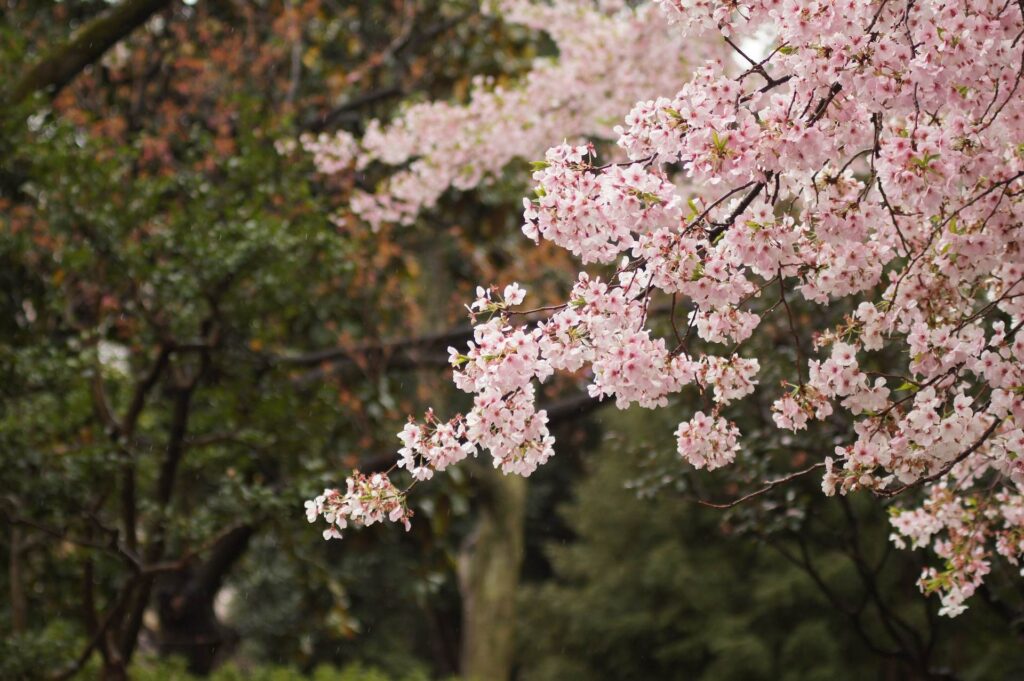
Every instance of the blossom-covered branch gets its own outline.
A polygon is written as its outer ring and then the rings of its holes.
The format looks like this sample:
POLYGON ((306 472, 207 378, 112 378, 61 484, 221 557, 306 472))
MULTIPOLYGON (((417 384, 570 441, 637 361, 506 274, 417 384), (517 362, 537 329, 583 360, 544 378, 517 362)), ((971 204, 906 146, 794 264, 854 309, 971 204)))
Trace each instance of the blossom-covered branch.
MULTIPOLYGON (((824 468, 823 491, 829 495, 863 489, 886 497, 922 488, 926 502, 893 511, 894 541, 932 548, 943 564, 925 571, 920 586, 941 596, 944 614, 957 615, 998 556, 1016 565, 1024 552, 1024 336, 1024 125, 1024 19, 1021 4, 1002 1, 776 0, 660 0, 674 36, 693 49, 726 39, 743 66, 712 58, 694 71, 676 94, 637 102, 616 131, 626 161, 597 166, 592 146, 567 144, 552 147, 534 168, 535 197, 524 200, 524 233, 533 240, 547 239, 601 270, 580 272, 570 297, 541 322, 523 323, 514 312, 526 297, 520 286, 480 290, 471 310, 476 330, 467 350, 450 350, 456 385, 474 396, 473 409, 446 422, 433 415, 404 428, 400 465, 419 481, 484 449, 504 472, 528 475, 554 453, 544 411, 535 407, 536 386, 557 371, 586 373, 592 397, 614 398, 618 407, 660 408, 688 385, 708 395, 710 404, 677 427, 679 454, 697 469, 729 466, 743 446, 742 434, 723 409, 753 393, 761 363, 742 350, 767 314, 785 314, 784 325, 797 335, 788 298, 851 310, 840 323, 816 329, 811 351, 797 353, 796 376, 776 396, 772 410, 777 427, 796 431, 834 414, 853 424, 847 440, 809 470, 824 468), (688 322, 710 350, 692 354, 674 322, 672 345, 648 325, 647 310, 655 295, 666 295, 691 310, 688 322), (743 51, 737 37, 772 31, 774 46, 762 60, 743 51), (744 304, 776 283, 780 302, 760 315, 744 304), (867 371, 884 353, 887 373, 867 371)), ((372 219, 406 219, 408 205, 429 205, 423 193, 409 203, 395 183, 395 203, 367 213, 372 219)), ((441 187, 460 183, 423 165, 401 180, 434 178, 441 187)), ((485 137, 461 150, 469 160, 492 157, 485 137)), ((409 158, 409 147, 390 141, 397 157, 409 158)), ((658 48, 683 51, 682 43, 668 40, 658 48)))

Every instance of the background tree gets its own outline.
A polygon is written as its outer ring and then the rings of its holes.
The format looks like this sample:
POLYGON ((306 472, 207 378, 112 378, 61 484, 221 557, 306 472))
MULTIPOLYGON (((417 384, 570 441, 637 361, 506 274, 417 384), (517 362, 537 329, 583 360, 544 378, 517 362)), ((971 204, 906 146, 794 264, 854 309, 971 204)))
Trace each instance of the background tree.
MULTIPOLYGON (((300 490, 317 484, 339 460, 374 464, 378 443, 388 441, 412 403, 394 388, 413 369, 443 366, 443 344, 450 333, 391 344, 384 339, 427 330, 418 302, 443 306, 447 301, 418 294, 418 279, 436 257, 454 263, 462 242, 424 250, 425 235, 359 234, 326 219, 352 185, 335 182, 329 194, 313 183, 308 163, 275 149, 274 140, 350 117, 362 107, 382 105, 412 87, 448 91, 461 75, 460 59, 485 59, 492 53, 461 48, 445 54, 441 37, 456 31, 503 39, 494 22, 463 6, 406 3, 339 8, 312 2, 242 6, 233 3, 167 4, 145 25, 98 4, 17 5, 5 16, 10 65, 21 58, 32 75, 65 57, 30 53, 66 21, 83 27, 66 40, 72 47, 99 24, 118 23, 122 40, 74 74, 10 93, 4 125, 7 143, 4 251, 9 328, 5 332, 5 466, 13 472, 3 500, 10 542, 11 627, 26 636, 59 621, 64 649, 80 652, 54 658, 71 675, 97 655, 108 678, 120 678, 139 646, 188 656, 192 670, 207 671, 237 637, 217 620, 213 599, 258 532, 295 533, 300 490)), ((312 583, 338 583, 328 574, 312 583)))
MULTIPOLYGON (((981 604, 955 623, 936 616, 937 607, 921 600, 914 587, 922 558, 897 551, 885 540, 890 531, 884 507, 864 497, 843 504, 822 498, 814 483, 794 485, 731 510, 710 509, 695 502, 695 482, 707 496, 735 494, 735 483, 722 474, 695 476, 681 473, 665 429, 640 428, 638 421, 650 425, 650 415, 604 416, 607 437, 587 463, 588 477, 576 487, 576 497, 560 509, 571 538, 551 541, 545 548, 553 573, 533 582, 522 594, 520 678, 667 679, 980 679, 1013 678, 1023 667, 1019 631, 1009 627, 998 610, 981 604)), ((754 456, 790 456, 814 444, 810 439, 772 452, 777 443, 767 444, 754 456)), ((671 414, 654 420, 670 426, 671 414)))

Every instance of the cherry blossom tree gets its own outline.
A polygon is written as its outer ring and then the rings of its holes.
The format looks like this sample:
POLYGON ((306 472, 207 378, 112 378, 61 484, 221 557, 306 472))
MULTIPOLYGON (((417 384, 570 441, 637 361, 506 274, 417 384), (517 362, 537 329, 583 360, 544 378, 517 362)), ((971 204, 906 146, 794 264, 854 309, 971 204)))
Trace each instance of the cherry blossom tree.
MULTIPOLYGON (((730 415, 756 389, 760 364, 746 344, 766 318, 777 315, 791 331, 797 360, 789 380, 774 390, 773 418, 780 429, 803 430, 818 420, 841 418, 850 425, 845 442, 807 468, 768 482, 745 500, 801 475, 820 474, 826 496, 860 491, 895 500, 892 539, 898 546, 929 547, 938 560, 920 576, 921 590, 940 595, 943 615, 957 616, 998 559, 1017 565, 1024 551, 1024 269, 1024 97, 1024 4, 1007 0, 729 0, 660 0, 660 13, 601 5, 609 34, 594 33, 578 3, 512 7, 540 20, 555 38, 579 35, 582 61, 620 97, 641 98, 615 130, 620 157, 600 165, 595 147, 583 141, 553 146, 534 167, 535 196, 524 200, 524 234, 563 247, 586 267, 563 303, 529 308, 519 284, 479 289, 469 309, 475 328, 469 347, 449 350, 457 387, 472 395, 472 409, 448 419, 430 413, 402 429, 398 462, 413 482, 402 489, 386 473, 349 476, 346 490, 330 490, 308 503, 309 520, 327 519, 326 537, 386 519, 409 523, 408 488, 483 450, 503 473, 528 476, 554 454, 545 412, 536 406, 537 386, 561 371, 583 379, 592 398, 613 399, 618 407, 664 408, 686 389, 705 397, 676 430, 679 456, 694 468, 730 467, 745 443, 730 415), (813 330, 813 345, 805 348, 791 308, 798 299, 840 317, 813 330), (670 309, 668 325, 655 323, 655 307, 670 309)), ((343 140, 350 156, 334 156, 339 167, 373 160, 409 164, 378 194, 366 194, 356 209, 369 221, 407 221, 448 187, 467 188, 537 142, 592 134, 584 124, 553 132, 546 126, 583 121, 546 104, 575 76, 569 51, 559 67, 537 68, 514 94, 482 86, 469 108, 420 104, 392 127, 373 126, 362 142, 343 140)))
POLYGON ((685 37, 667 23, 656 7, 647 3, 631 10, 616 0, 561 0, 551 5, 527 0, 502 0, 488 8, 505 22, 548 34, 558 49, 557 57, 538 57, 523 78, 510 83, 483 76, 475 77, 467 103, 432 101, 410 105, 399 117, 387 124, 372 119, 360 140, 345 130, 302 138, 303 147, 312 154, 320 172, 330 175, 362 170, 375 163, 397 169, 376 190, 355 192, 350 209, 375 228, 385 222, 411 223, 421 211, 432 208, 447 189, 468 190, 491 180, 515 159, 533 159, 543 155, 553 139, 614 138, 614 126, 637 100, 675 87, 690 71, 690 56, 698 52, 703 58, 713 51, 726 56, 719 46, 685 37))

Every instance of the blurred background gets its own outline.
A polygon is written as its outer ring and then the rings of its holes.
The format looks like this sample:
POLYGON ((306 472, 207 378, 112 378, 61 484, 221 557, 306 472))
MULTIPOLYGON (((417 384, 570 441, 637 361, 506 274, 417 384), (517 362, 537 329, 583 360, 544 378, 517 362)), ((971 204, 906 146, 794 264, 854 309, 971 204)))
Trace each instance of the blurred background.
MULTIPOLYGON (((572 376, 552 382, 544 394, 558 441, 556 457, 528 480, 500 476, 485 460, 467 462, 415 491, 413 530, 376 526, 328 543, 304 518, 302 501, 342 482, 349 469, 382 470, 391 465, 406 415, 464 409, 466 397, 451 389, 446 348, 469 339, 463 307, 479 283, 523 281, 543 300, 564 296, 578 268, 562 250, 530 243, 518 229, 531 158, 519 159, 475 189, 448 192, 412 225, 371 230, 347 210, 352 191, 377 187, 394 170, 374 163, 357 173, 322 176, 304 152, 275 142, 342 130, 359 137, 371 119, 391 120, 413 101, 464 102, 478 73, 511 87, 539 57, 559 56, 548 35, 508 23, 469 0, 0 0, 0 581, 0 679, 100 678, 403 681, 456 677, 483 680, 1024 679, 1024 595, 1016 574, 995 574, 964 616, 942 620, 915 585, 926 555, 892 549, 885 505, 866 496, 826 499, 810 478, 726 511, 702 507, 695 499, 730 500, 777 471, 794 470, 829 453, 849 424, 830 422, 802 437, 779 435, 757 394, 735 417, 748 438, 741 471, 693 474, 677 459, 672 434, 692 395, 660 412, 622 412, 587 399, 572 376)), ((794 359, 781 328, 761 334, 762 385, 776 384, 794 359)), ((799 320, 813 313, 793 303, 799 320)))

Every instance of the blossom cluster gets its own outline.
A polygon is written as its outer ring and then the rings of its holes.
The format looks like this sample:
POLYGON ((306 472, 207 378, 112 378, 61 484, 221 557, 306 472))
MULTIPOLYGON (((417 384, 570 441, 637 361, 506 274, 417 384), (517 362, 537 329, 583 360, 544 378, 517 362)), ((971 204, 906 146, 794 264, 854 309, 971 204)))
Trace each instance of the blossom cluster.
POLYGON ((329 525, 323 532, 324 539, 341 538, 341 533, 350 523, 356 526, 366 526, 385 521, 402 522, 408 530, 412 512, 407 506, 405 494, 397 489, 387 476, 379 473, 367 475, 355 471, 346 479, 346 489, 344 493, 334 489, 325 489, 322 494, 305 503, 307 519, 311 523, 322 517, 329 525))
POLYGON ((720 417, 710 417, 698 410, 691 419, 680 424, 676 433, 679 452, 684 459, 696 468, 705 468, 712 470, 732 463, 740 447, 738 443, 739 430, 734 425, 720 417))
POLYGON ((560 0, 552 4, 527 0, 499 0, 488 7, 506 23, 520 25, 548 35, 558 50, 557 58, 537 58, 525 75, 510 82, 497 82, 491 76, 474 78, 466 102, 433 101, 413 104, 392 121, 371 120, 363 137, 357 141, 345 133, 304 140, 320 172, 327 174, 362 170, 374 163, 398 169, 376 190, 355 192, 350 209, 373 226, 388 222, 411 223, 422 210, 433 207, 447 189, 467 190, 492 180, 514 159, 530 160, 542 156, 553 139, 612 138, 612 121, 620 119, 637 100, 672 87, 688 73, 683 54, 693 50, 681 36, 664 22, 657 8, 645 4, 635 9, 615 0, 560 0))
MULTIPOLYGON (((476 335, 467 352, 452 351, 456 385, 474 395, 474 409, 441 432, 431 422, 402 431, 407 467, 440 467, 478 449, 488 449, 504 471, 528 474, 551 455, 551 439, 533 387, 556 371, 581 372, 595 398, 614 398, 618 406, 661 407, 687 386, 710 395, 711 413, 697 412, 677 429, 680 456, 695 467, 718 468, 733 462, 743 440, 722 409, 754 392, 760 363, 741 353, 769 313, 801 343, 789 305, 839 306, 850 311, 839 323, 815 329, 811 356, 798 352, 793 379, 774 397, 773 420, 782 429, 800 430, 825 417, 851 424, 847 441, 822 455, 826 495, 862 489, 902 500, 893 517, 896 541, 930 548, 943 563, 922 575, 921 589, 940 594, 944 614, 957 615, 998 557, 1016 565, 1024 553, 1021 524, 1024 513, 1024 174, 1024 8, 1018 3, 989 0, 890 2, 886 0, 659 0, 674 38, 653 43, 666 64, 716 36, 741 54, 740 67, 708 48, 706 63, 660 97, 638 101, 616 130, 625 162, 597 165, 593 147, 566 143, 550 148, 534 169, 535 197, 524 202, 524 234, 567 248, 586 265, 617 269, 611 277, 582 271, 567 301, 537 322, 513 309, 523 298, 483 291, 474 305, 476 335), (657 297, 672 298, 672 330, 677 309, 686 310, 686 337, 656 335, 648 317, 657 297), (774 37, 766 53, 749 56, 732 38, 767 31, 774 37), (709 349, 692 355, 685 340, 691 326, 709 349), (749 301, 771 295, 779 302, 755 314, 749 301)), ((439 186, 466 186, 424 166, 398 179, 371 219, 403 219, 438 193, 404 193, 402 187, 427 176, 439 186)), ((501 144, 446 128, 445 136, 467 140, 464 159, 508 158, 501 144)), ((602 15, 641 45, 650 9, 602 15)), ((422 154, 391 141, 394 162, 422 154)), ((533 100, 519 116, 531 122, 540 109, 533 100)), ((622 45, 605 43, 592 49, 615 55, 622 45)), ((475 165, 468 178, 475 183, 484 167, 475 165)))

